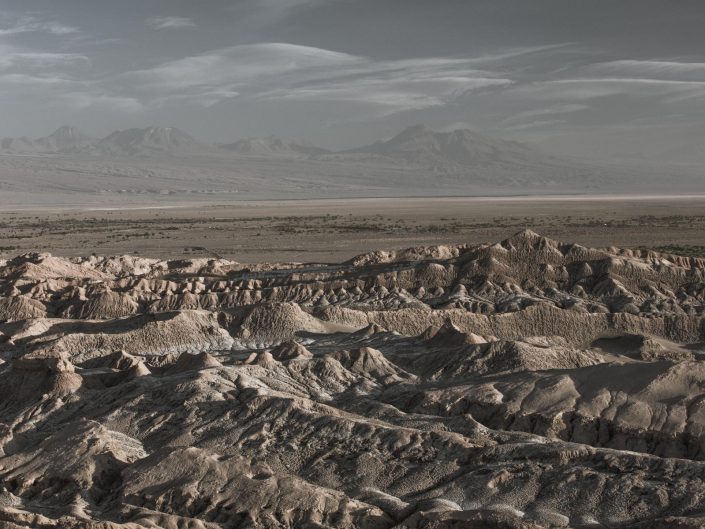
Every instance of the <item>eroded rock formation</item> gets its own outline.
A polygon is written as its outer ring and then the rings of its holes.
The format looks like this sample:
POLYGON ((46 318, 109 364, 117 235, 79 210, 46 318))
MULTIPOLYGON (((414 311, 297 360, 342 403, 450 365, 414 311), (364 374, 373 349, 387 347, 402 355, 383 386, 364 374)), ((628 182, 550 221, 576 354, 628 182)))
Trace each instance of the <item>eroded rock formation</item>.
POLYGON ((363 255, 339 265, 291 264, 247 266, 224 260, 161 261, 134 257, 65 259, 42 254, 23 255, 0 264, 0 527, 176 528, 301 527, 379 528, 702 527, 705 523, 705 369, 700 344, 705 341, 705 260, 642 251, 583 248, 524 232, 494 245, 421 248, 363 255))

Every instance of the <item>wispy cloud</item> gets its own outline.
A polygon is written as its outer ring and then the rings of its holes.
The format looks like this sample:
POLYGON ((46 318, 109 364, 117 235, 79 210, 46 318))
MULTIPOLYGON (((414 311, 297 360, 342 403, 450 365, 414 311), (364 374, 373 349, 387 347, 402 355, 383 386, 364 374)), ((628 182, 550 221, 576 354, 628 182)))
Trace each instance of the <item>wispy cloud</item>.
POLYGON ((18 68, 36 70, 46 70, 61 67, 81 65, 90 65, 91 61, 86 55, 67 53, 33 52, 18 51, 14 48, 5 46, 0 46, 0 71, 14 68, 18 68))
POLYGON ((607 62, 597 63, 589 66, 587 69, 595 73, 604 73, 609 75, 632 76, 660 76, 669 77, 696 74, 705 75, 705 62, 687 62, 655 60, 616 60, 607 62))
POLYGON ((568 101, 583 101, 610 96, 659 97, 665 102, 705 95, 705 63, 657 60, 633 60, 622 59, 589 64, 571 71, 561 71, 563 75, 573 75, 569 77, 544 80, 522 84, 516 91, 533 99, 568 101))
POLYGON ((58 36, 74 35, 79 33, 79 29, 53 20, 43 20, 35 16, 12 17, 5 15, 0 18, 0 37, 15 35, 26 33, 40 32, 58 36))
POLYGON ((60 99, 67 105, 77 110, 95 109, 99 109, 103 110, 107 109, 135 113, 143 111, 144 107, 141 102, 136 99, 131 97, 119 96, 102 93, 96 90, 93 91, 81 90, 61 94, 60 99))
POLYGON ((329 2, 335 0, 250 0, 261 10, 271 10, 288 11, 300 7, 310 7, 324 4, 328 1, 329 2))
POLYGON ((286 88, 263 93, 259 97, 269 99, 308 101, 342 101, 364 103, 387 107, 386 113, 393 113, 406 110, 418 110, 447 104, 457 97, 471 91, 486 88, 507 86, 513 82, 509 79, 486 77, 469 77, 461 75, 440 75, 431 77, 398 75, 395 79, 369 77, 358 79, 353 83, 327 82, 296 88, 286 88))
POLYGON ((513 95, 533 100, 550 101, 578 101, 583 103, 600 98, 612 96, 651 97, 658 97, 667 102, 686 98, 701 97, 705 96, 705 81, 687 81, 644 78, 598 77, 596 78, 585 78, 565 79, 528 83, 513 89, 513 95))
POLYGON ((75 82, 59 76, 41 75, 31 75, 19 73, 12 73, 0 75, 0 85, 7 89, 14 87, 20 88, 25 94, 36 89, 43 89, 47 87, 64 87, 66 88, 76 86, 75 82))
POLYGON ((79 110, 93 108, 123 112, 143 109, 142 105, 136 100, 127 96, 110 94, 98 81, 93 81, 80 74, 91 70, 92 60, 85 54, 56 52, 43 49, 29 49, 13 44, 11 36, 32 32, 44 32, 56 36, 72 38, 79 31, 74 28, 58 25, 52 22, 42 22, 32 18, 26 17, 18 20, 10 27, 6 25, 0 37, 0 102, 14 106, 22 104, 36 108, 48 107, 79 110))
POLYGON ((171 16, 158 16, 147 19, 147 24, 151 27, 158 30, 171 29, 188 29, 197 27, 197 25, 191 18, 171 16))
POLYGON ((263 43, 225 48, 200 55, 168 62, 147 70, 136 71, 120 76, 120 83, 156 102, 172 101, 176 98, 201 103, 213 104, 221 100, 239 95, 256 99, 265 99, 357 102, 386 107, 388 112, 425 108, 444 104, 454 97, 476 89, 509 85, 513 82, 490 71, 472 68, 472 60, 461 58, 429 58, 383 61, 318 48, 282 43, 263 43))
POLYGON ((328 3, 341 2, 346 0, 240 0, 231 4, 230 10, 236 13, 246 22, 246 26, 251 29, 266 27, 282 21, 292 14, 300 10, 324 5, 328 3))
POLYGON ((16 103, 19 101, 36 106, 44 106, 66 108, 78 110, 94 109, 104 111, 137 112, 144 110, 142 103, 133 97, 111 93, 98 83, 89 81, 71 79, 59 74, 45 74, 6 73, 0 75, 0 102, 16 103))
POLYGON ((138 90, 171 92, 190 91, 196 94, 216 88, 229 88, 233 86, 247 87, 264 78, 280 77, 294 72, 309 71, 319 68, 329 68, 357 62, 359 58, 349 55, 310 47, 279 43, 269 43, 228 47, 203 54, 167 62, 146 70, 141 70, 124 74, 120 78, 138 90))
POLYGON ((505 119, 504 122, 509 122, 507 123, 524 121, 529 119, 534 120, 535 118, 577 112, 589 109, 589 106, 585 104, 558 104, 524 111, 514 114, 505 119))
POLYGON ((537 129, 550 127, 554 127, 565 124, 568 121, 564 120, 536 120, 530 122, 513 125, 507 128, 507 130, 516 131, 520 131, 532 129, 537 129))

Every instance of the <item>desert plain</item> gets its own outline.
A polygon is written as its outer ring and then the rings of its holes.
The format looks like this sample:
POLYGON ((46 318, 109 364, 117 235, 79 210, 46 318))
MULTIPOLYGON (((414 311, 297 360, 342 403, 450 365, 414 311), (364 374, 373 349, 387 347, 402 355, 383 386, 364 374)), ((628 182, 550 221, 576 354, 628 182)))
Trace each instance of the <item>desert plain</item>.
POLYGON ((532 229, 553 238, 597 247, 618 246, 632 248, 646 247, 696 256, 705 255, 705 195, 649 195, 635 196, 612 194, 608 195, 471 197, 371 198, 249 201, 134 205, 121 201, 112 206, 101 204, 54 207, 4 203, 0 207, 0 257, 35 251, 75 257, 93 253, 104 255, 128 254, 164 258, 220 256, 245 263, 274 262, 339 262, 368 251, 387 250, 420 245, 479 243, 500 240, 522 229, 532 229))

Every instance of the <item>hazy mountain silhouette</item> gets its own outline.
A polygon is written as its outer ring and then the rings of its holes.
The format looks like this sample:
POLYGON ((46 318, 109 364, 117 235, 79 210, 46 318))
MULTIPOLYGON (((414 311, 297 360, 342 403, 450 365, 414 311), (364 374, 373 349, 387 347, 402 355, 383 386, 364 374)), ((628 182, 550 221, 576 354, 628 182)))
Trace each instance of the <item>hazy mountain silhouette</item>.
POLYGON ((69 152, 82 149, 94 143, 95 139, 85 134, 77 128, 69 126, 62 126, 48 136, 35 141, 48 152, 69 152))
POLYGON ((0 140, 0 149, 10 153, 24 153, 41 152, 41 146, 36 143, 35 140, 25 137, 14 138, 12 137, 7 137, 0 140))
POLYGON ((178 128, 157 126, 116 131, 95 142, 75 128, 63 127, 43 139, 13 138, 2 140, 0 150, 5 156, 0 161, 0 184, 19 191, 37 193, 39 189, 59 189, 63 192, 126 193, 214 193, 223 190, 256 196, 266 193, 289 196, 293 193, 333 196, 370 193, 398 196, 447 193, 485 194, 590 191, 631 188, 633 181, 657 190, 664 186, 658 174, 646 173, 641 168, 604 166, 550 155, 522 143, 495 138, 467 129, 438 133, 421 124, 404 130, 390 139, 348 150, 332 152, 310 145, 272 137, 244 139, 233 143, 217 145, 203 143, 178 128))
POLYGON ((342 152, 346 154, 361 155, 370 155, 408 164, 417 164, 429 167, 456 169, 471 167, 481 167, 517 165, 555 164, 558 159, 521 143, 491 137, 466 129, 457 130, 450 132, 435 132, 423 125, 415 125, 404 130, 393 138, 342 152))
POLYGON ((24 137, 16 138, 5 138, 0 141, 0 149, 7 152, 14 153, 57 153, 74 152, 85 148, 91 145, 95 140, 74 127, 64 126, 59 128, 48 136, 37 139, 32 139, 24 137))
POLYGON ((329 153, 330 151, 309 144, 289 142, 273 136, 262 138, 251 138, 243 139, 233 143, 221 145, 220 147, 235 153, 244 155, 261 156, 265 157, 270 156, 296 157, 307 156, 315 156, 329 153))
POLYGON ((147 128, 134 128, 114 132, 98 142, 95 146, 97 151, 101 154, 112 155, 125 155, 129 156, 157 154, 181 154, 185 155, 206 152, 212 149, 208 146, 201 143, 188 134, 177 128, 152 126, 147 128))

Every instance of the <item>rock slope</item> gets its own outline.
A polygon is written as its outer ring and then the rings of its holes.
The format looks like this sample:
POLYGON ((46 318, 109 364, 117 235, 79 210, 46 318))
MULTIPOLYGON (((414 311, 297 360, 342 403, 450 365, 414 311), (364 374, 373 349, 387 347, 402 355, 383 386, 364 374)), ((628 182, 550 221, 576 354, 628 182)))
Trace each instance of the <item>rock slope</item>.
POLYGON ((705 260, 644 251, 588 248, 557 242, 527 231, 493 245, 418 248, 362 255, 342 264, 274 264, 250 266, 219 259, 168 261, 130 257, 65 259, 44 254, 27 254, 0 263, 0 527, 173 528, 385 528, 702 527, 705 522, 705 364, 701 358, 705 336, 705 260))

